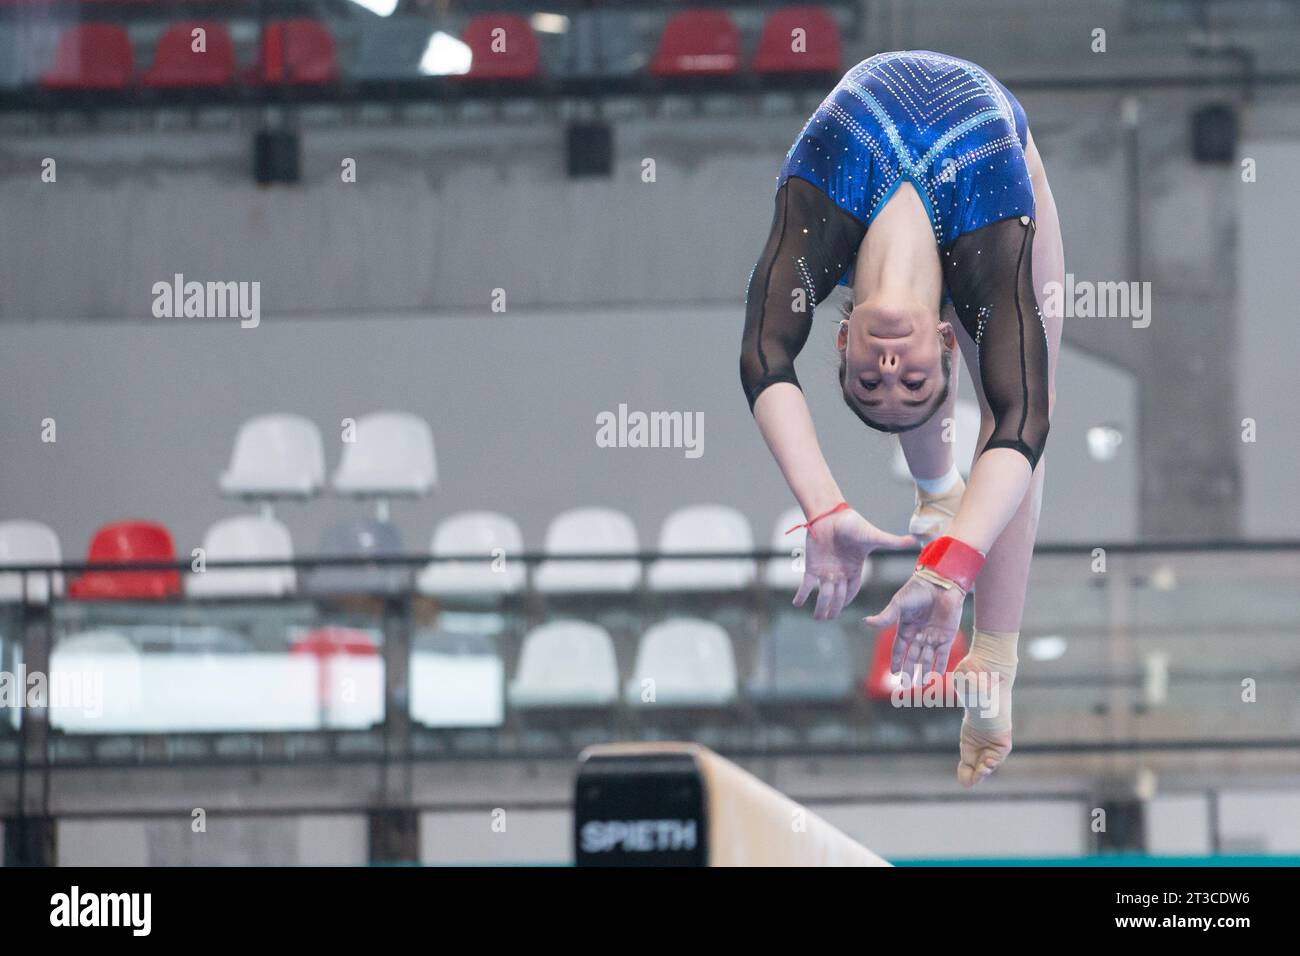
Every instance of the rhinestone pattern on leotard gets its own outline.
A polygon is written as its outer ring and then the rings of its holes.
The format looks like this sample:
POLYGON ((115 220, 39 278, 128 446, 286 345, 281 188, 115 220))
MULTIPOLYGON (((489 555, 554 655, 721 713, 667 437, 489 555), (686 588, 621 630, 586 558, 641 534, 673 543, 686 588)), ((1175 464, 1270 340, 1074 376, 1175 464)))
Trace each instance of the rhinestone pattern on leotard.
MULTIPOLYGON (((879 54, 852 68, 821 104, 788 151, 777 185, 795 175, 816 185, 840 207, 868 225, 902 181, 911 181, 924 199, 938 246, 947 247, 960 236, 1002 219, 1034 214, 1033 191, 1024 155, 1026 120, 1020 105, 989 73, 967 61, 923 50, 879 54)), ((852 263, 847 264, 841 282, 849 280, 852 263)))

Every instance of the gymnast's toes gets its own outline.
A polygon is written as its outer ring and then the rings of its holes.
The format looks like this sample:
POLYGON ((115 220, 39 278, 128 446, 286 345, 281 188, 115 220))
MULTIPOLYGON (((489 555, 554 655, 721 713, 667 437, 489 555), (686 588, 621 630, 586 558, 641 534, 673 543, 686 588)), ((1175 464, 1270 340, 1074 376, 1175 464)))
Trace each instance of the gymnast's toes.
POLYGON ((1010 731, 1000 732, 989 732, 976 729, 967 722, 963 722, 959 743, 960 758, 957 773, 959 782, 965 787, 970 788, 981 782, 990 775, 1006 760, 1012 749, 1012 736, 1010 731))

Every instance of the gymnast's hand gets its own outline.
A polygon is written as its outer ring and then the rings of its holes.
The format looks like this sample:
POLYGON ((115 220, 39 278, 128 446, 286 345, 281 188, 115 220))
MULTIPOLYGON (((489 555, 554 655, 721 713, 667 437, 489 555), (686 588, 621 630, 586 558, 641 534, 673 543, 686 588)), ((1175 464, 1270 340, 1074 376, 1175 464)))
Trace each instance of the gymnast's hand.
POLYGON ((833 619, 856 597, 861 587, 864 563, 868 554, 878 548, 906 548, 915 546, 913 537, 894 535, 877 528, 855 511, 848 508, 817 521, 807 534, 805 545, 805 575, 792 604, 802 608, 815 587, 819 591, 813 617, 819 620, 833 619))
POLYGON ((922 675, 945 672, 952 643, 960 622, 965 595, 959 587, 945 589, 914 574, 894 595, 884 610, 863 620, 867 625, 878 629, 896 625, 896 634, 891 657, 891 673, 905 673, 909 679, 918 663, 922 665, 922 675))

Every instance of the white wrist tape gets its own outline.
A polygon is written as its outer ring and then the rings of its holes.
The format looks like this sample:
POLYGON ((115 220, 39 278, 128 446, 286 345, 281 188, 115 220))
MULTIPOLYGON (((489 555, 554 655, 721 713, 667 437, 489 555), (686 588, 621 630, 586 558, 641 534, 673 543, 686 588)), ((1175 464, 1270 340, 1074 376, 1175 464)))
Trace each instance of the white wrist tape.
POLYGON ((998 632, 975 629, 969 652, 954 670, 954 679, 960 674, 963 678, 956 688, 966 709, 965 722, 982 731, 1002 733, 1011 731, 1012 693, 1018 664, 1017 647, 1019 632, 998 632))

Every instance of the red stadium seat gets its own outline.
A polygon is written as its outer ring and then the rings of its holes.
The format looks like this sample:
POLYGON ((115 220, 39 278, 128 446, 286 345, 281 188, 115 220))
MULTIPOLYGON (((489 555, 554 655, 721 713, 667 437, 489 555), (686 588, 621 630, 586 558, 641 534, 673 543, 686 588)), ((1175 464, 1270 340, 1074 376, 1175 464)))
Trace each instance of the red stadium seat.
MULTIPOLYGON (((869 672, 863 683, 863 692, 871 699, 888 701, 900 678, 890 673, 891 653, 896 631, 895 627, 888 627, 877 636, 872 662, 869 672)), ((956 665, 967 653, 967 642, 962 632, 958 630, 951 648, 945 674, 951 674, 956 665)))
POLYGON ((261 82, 272 84, 278 83, 304 85, 328 84, 338 78, 338 65, 333 37, 324 23, 308 18, 292 18, 268 23, 262 34, 259 76, 261 82))
POLYGON ((838 27, 830 13, 825 8, 809 6, 781 8, 770 14, 765 21, 753 67, 756 72, 763 74, 817 73, 839 74, 841 65, 841 40, 838 27))
POLYGON ((47 89, 119 90, 129 85, 133 75, 134 63, 129 38, 124 28, 113 24, 90 23, 71 27, 62 33, 58 41, 53 67, 39 78, 40 86, 47 89))
POLYGON ((314 629, 293 643, 290 649, 292 654, 311 655, 317 659, 318 668, 318 702, 323 707, 327 707, 332 703, 330 663, 337 656, 378 656, 379 650, 373 638, 365 631, 347 627, 327 626, 314 629))
POLYGON ((490 14, 471 18, 460 39, 471 48, 472 60, 469 72, 453 78, 468 80, 509 80, 522 81, 535 79, 541 74, 541 63, 537 37, 527 19, 519 15, 505 14, 490 14))
POLYGON ((732 76, 738 72, 740 61, 740 41, 739 32, 732 17, 727 12, 710 10, 691 10, 677 13, 669 19, 650 65, 651 75, 658 77, 732 76))
POLYGON ((212 22, 183 21, 171 25, 160 38, 152 65, 141 77, 141 84, 148 87, 197 87, 226 85, 233 80, 235 68, 234 46, 224 24, 212 22), (193 33, 195 29, 205 30, 205 49, 201 52, 195 52, 193 33))
MULTIPOLYGON (((100 527, 92 538, 86 563, 97 564, 163 563, 177 561, 170 531, 160 525, 143 521, 124 521, 100 527)), ((110 571, 91 570, 69 583, 68 594, 77 599, 159 600, 180 594, 180 576, 178 570, 110 571)))

